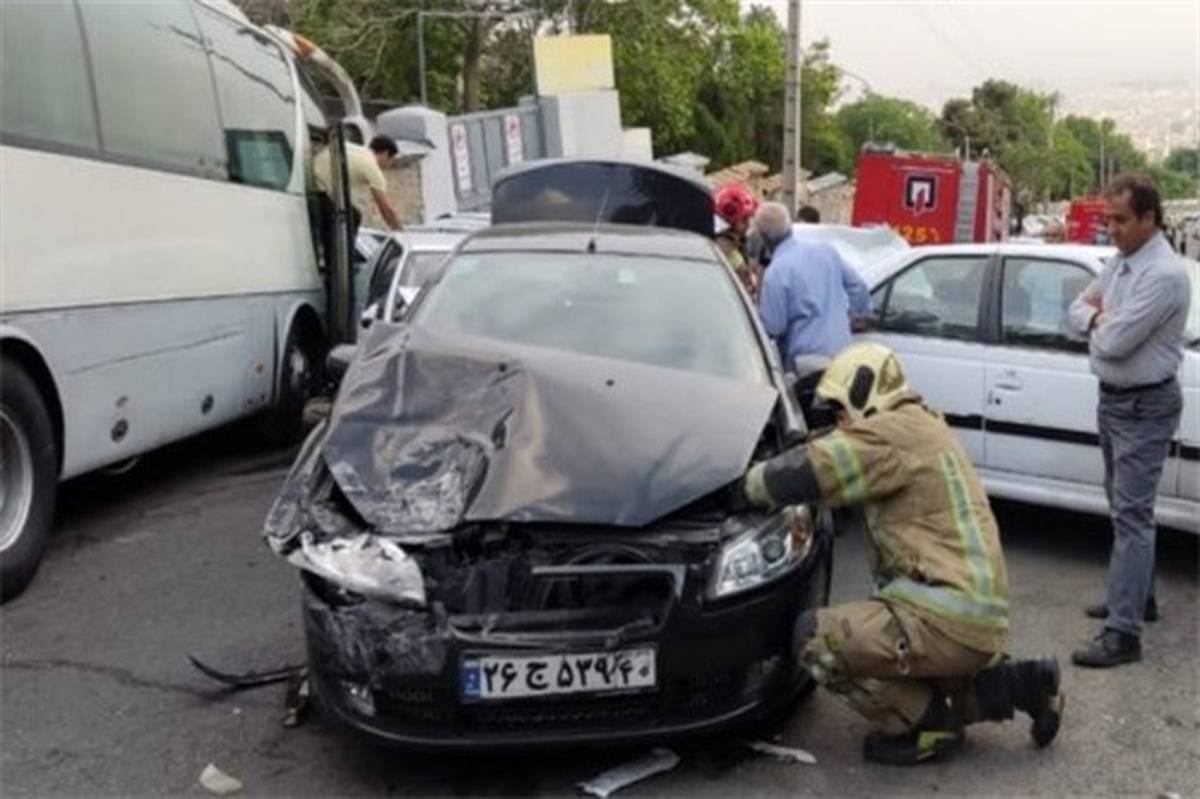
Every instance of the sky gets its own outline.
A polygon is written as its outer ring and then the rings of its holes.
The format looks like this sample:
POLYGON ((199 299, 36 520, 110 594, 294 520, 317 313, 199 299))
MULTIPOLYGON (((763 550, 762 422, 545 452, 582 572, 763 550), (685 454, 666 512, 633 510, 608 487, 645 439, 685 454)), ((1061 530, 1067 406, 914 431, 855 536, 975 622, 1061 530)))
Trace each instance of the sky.
MULTIPOLYGON (((830 39, 834 63, 865 78, 875 92, 908 98, 939 109, 945 98, 969 95, 970 89, 989 77, 1001 77, 1032 88, 1069 95, 1132 84, 1168 85, 1186 90, 1200 102, 1200 0, 965 0, 802 0, 801 25, 805 45, 822 38, 830 39)), ((766 5, 776 12, 786 26, 787 0, 742 0, 743 7, 766 5)))

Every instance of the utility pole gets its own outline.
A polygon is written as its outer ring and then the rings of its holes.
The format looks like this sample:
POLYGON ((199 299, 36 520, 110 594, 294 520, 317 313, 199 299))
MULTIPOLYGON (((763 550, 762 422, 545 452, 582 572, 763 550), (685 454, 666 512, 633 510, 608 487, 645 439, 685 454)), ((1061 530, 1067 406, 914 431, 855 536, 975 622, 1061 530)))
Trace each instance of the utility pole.
POLYGON ((1104 125, 1102 120, 1100 127, 1101 136, 1100 141, 1100 193, 1103 195, 1106 185, 1106 170, 1105 147, 1105 141, 1106 133, 1104 125))
POLYGON ((801 83, 802 63, 801 30, 801 0, 788 0, 788 34, 787 45, 788 61, 785 82, 785 102, 783 128, 782 174, 782 202, 793 216, 797 209, 797 186, 800 173, 801 151, 801 83))
POLYGON ((417 36, 420 101, 422 106, 428 106, 426 70, 426 56, 424 32, 424 11, 417 11, 417 36))

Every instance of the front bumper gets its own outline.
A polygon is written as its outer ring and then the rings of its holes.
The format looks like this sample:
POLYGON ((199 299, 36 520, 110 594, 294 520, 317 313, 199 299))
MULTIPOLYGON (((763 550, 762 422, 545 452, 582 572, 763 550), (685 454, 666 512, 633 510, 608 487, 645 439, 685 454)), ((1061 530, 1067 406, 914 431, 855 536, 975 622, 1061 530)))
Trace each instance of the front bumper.
POLYGON ((332 717, 379 740, 411 748, 448 749, 493 749, 543 744, 634 743, 707 734, 757 722, 786 707, 807 687, 807 675, 797 668, 792 653, 793 628, 798 614, 823 602, 832 542, 826 537, 796 570, 761 588, 717 603, 703 602, 704 574, 688 571, 677 600, 656 629, 622 635, 540 631, 532 636, 464 634, 452 618, 432 611, 413 611, 372 601, 337 608, 305 582, 304 618, 313 691, 321 707, 332 717), (460 662, 466 654, 515 654, 613 651, 649 645, 657 649, 657 688, 647 692, 557 696, 484 702, 460 699, 460 662), (369 714, 348 690, 349 685, 360 696, 369 692, 369 714))

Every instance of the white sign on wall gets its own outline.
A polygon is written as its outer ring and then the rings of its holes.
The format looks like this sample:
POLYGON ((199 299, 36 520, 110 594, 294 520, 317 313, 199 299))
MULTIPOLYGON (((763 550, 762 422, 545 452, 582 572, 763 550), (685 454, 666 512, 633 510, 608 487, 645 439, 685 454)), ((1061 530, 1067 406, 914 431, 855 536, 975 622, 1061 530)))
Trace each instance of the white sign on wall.
POLYGON ((452 150, 455 166, 458 189, 460 193, 469 193, 472 189, 471 165, 467 133, 464 123, 452 124, 449 130, 452 150))
POLYGON ((515 164, 523 161, 523 143, 521 121, 519 116, 514 114, 506 114, 503 120, 508 164, 515 164))

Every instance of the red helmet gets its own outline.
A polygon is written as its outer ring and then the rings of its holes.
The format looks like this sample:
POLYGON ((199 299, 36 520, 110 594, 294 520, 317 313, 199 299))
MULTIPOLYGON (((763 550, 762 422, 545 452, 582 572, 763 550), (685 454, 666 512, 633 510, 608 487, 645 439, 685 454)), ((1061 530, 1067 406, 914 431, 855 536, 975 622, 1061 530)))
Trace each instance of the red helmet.
POLYGON ((718 215, 731 225, 735 225, 750 220, 758 207, 758 201, 750 191, 742 185, 734 183, 722 186, 717 192, 714 199, 715 210, 718 215))

